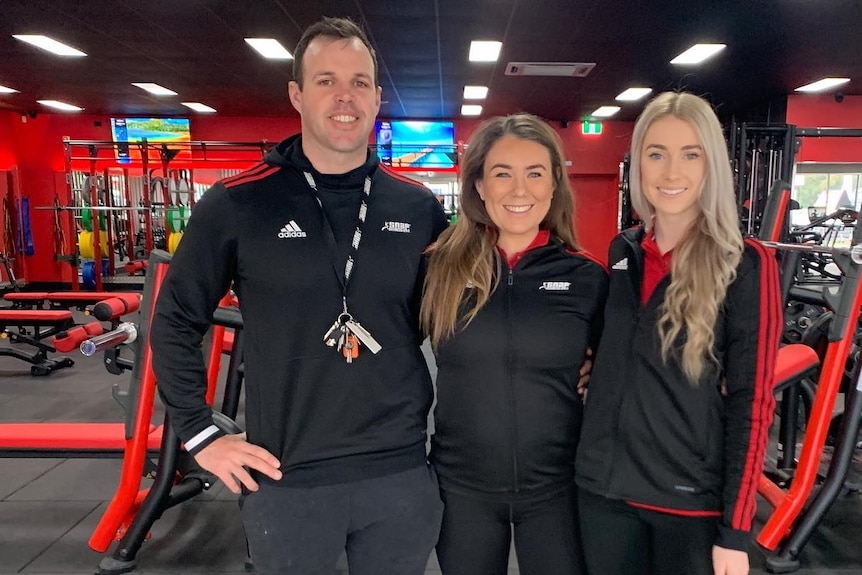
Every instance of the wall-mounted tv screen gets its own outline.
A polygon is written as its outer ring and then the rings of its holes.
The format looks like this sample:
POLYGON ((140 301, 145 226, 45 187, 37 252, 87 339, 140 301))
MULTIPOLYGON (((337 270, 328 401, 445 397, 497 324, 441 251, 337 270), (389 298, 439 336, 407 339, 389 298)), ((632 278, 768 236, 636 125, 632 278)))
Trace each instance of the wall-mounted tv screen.
POLYGON ((458 163, 454 135, 454 123, 449 121, 407 121, 393 120, 391 121, 378 121, 376 125, 376 134, 377 152, 381 162, 394 167, 435 169, 451 169, 458 163))
POLYGON ((140 161, 140 148, 136 146, 130 146, 129 143, 138 143, 145 139, 150 144, 154 144, 149 151, 149 159, 157 161, 161 159, 159 144, 166 144, 169 150, 177 152, 173 159, 191 160, 190 139, 190 122, 188 118, 112 118, 111 123, 113 141, 117 144, 116 149, 116 156, 119 163, 129 163, 134 160, 140 161))

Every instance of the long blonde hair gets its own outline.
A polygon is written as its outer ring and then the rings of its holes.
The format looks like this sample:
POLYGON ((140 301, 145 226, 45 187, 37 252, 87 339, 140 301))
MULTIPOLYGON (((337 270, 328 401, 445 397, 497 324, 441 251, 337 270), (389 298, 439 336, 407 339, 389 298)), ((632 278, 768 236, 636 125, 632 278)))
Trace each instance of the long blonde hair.
POLYGON ((666 362, 671 352, 679 353, 682 370, 694 384, 700 379, 708 361, 717 364, 713 349, 715 338, 715 324, 729 285, 734 279, 744 246, 739 227, 731 170, 725 141, 719 121, 709 103, 700 97, 686 93, 665 92, 654 98, 646 107, 636 122, 632 138, 630 184, 633 207, 644 219, 648 231, 653 225, 654 210, 645 197, 641 181, 641 156, 645 134, 652 123, 663 117, 672 116, 688 122, 698 135, 706 160, 706 171, 698 203, 700 212, 682 240, 674 248, 671 270, 671 283, 667 290, 657 328, 660 337, 662 357, 666 362), (686 338, 681 350, 673 349, 674 343, 683 332, 686 338))
POLYGON ((542 144, 549 151, 554 185, 550 208, 539 228, 548 230, 573 250, 578 249, 573 226, 574 200, 565 167, 565 158, 559 136, 547 123, 535 116, 526 113, 488 119, 471 136, 461 163, 460 211, 457 222, 443 233, 432 248, 424 288, 420 318, 423 328, 431 337, 432 346, 436 349, 440 342, 470 323, 497 287, 502 263, 495 246, 498 239, 498 230, 489 216, 476 188, 476 183, 483 177, 485 160, 492 146, 506 135, 542 144), (468 309, 460 316, 465 295, 469 295, 468 309))

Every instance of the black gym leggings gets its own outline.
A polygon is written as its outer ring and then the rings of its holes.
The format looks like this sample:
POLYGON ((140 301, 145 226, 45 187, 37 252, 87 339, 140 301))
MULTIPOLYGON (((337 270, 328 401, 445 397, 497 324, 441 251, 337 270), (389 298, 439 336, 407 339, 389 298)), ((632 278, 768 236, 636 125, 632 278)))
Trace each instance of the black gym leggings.
POLYGON ((442 527, 436 550, 442 575, 507 575, 513 528, 519 571, 522 575, 582 575, 586 573, 578 528, 576 487, 572 486, 551 495, 531 500, 488 500, 472 494, 441 489, 444 511, 442 527))
POLYGON ((583 531, 583 543, 587 566, 590 574, 607 575, 713 575, 712 550, 717 534, 718 517, 684 517, 637 508, 622 501, 609 499, 580 490, 579 497, 580 524, 583 531))

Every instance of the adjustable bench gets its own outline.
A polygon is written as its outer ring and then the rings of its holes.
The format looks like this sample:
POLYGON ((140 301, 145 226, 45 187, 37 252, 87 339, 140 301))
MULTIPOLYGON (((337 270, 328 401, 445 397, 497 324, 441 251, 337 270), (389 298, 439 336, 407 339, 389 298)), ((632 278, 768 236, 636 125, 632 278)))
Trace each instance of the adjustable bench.
POLYGON ((35 376, 47 375, 56 370, 74 365, 74 361, 66 356, 55 360, 47 357, 48 352, 57 352, 56 348, 41 341, 42 339, 56 335, 73 327, 74 323, 71 311, 47 310, 20 310, 0 310, 0 337, 7 339, 13 344, 22 343, 35 347, 37 351, 30 353, 22 350, 9 347, 0 349, 0 356, 10 356, 32 364, 31 374, 35 376), (25 327, 33 327, 32 336, 26 332, 25 327), (12 326, 18 330, 10 329, 12 326))

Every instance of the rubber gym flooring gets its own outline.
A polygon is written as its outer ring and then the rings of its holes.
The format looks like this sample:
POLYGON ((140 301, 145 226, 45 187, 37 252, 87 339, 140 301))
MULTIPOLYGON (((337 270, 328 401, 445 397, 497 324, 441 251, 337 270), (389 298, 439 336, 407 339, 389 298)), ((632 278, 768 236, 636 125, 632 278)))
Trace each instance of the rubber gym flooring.
MULTIPOLYGON (((87 541, 116 489, 121 461, 109 459, 0 459, 0 574, 93 574, 102 556, 88 548, 87 541)), ((164 513, 138 555, 138 568, 134 573, 157 575, 192 573, 244 574, 245 544, 235 497, 218 482, 207 492, 164 513)), ((127 382, 127 375, 112 376, 103 369, 100 357, 88 358, 75 354, 76 365, 45 377, 30 377, 27 364, 9 357, 0 357, 0 421, 121 421, 121 410, 111 397, 111 384, 127 382)), ((862 494, 846 494, 834 505, 802 554, 799 575, 862 574, 862 494)), ((752 574, 764 573, 762 556, 752 545, 752 574)), ((426 574, 439 575, 439 567, 432 555, 426 574)), ((516 558, 511 556, 509 575, 518 574, 516 558)), ((338 575, 347 574, 346 562, 341 558, 338 575)))

